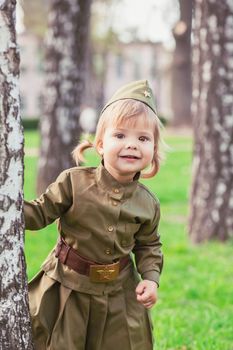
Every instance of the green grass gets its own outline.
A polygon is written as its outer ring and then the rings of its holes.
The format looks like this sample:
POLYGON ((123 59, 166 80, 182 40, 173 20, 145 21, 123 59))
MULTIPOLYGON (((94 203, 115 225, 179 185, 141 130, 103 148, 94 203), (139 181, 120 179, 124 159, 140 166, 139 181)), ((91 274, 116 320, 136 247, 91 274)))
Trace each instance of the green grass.
POLYGON ((30 131, 26 130, 24 133, 25 139, 25 146, 26 150, 28 148, 37 148, 39 145, 40 140, 39 135, 39 133, 38 132, 30 131))
MULTIPOLYGON (((189 241, 187 233, 188 197, 191 174, 191 155, 192 141, 190 137, 169 136, 165 139, 172 149, 168 154, 166 162, 161 168, 160 172, 155 178, 142 181, 160 198, 162 214, 160 228, 165 258, 164 270, 161 279, 161 285, 159 291, 159 301, 152 311, 155 328, 156 350, 233 350, 233 242, 231 241, 225 244, 216 242, 206 243, 200 246, 193 246, 189 241)), ((35 274, 43 260, 56 241, 57 236, 55 224, 39 232, 26 232, 26 254, 28 266, 28 274, 30 278, 35 274)), ((30 199, 35 197, 35 178, 37 161, 36 157, 25 156, 25 198, 30 199)), ((32 132, 26 132, 26 149, 38 147, 39 139, 38 135, 32 132)), ((89 164, 96 165, 98 162, 93 152, 89 152, 88 157, 89 164)))

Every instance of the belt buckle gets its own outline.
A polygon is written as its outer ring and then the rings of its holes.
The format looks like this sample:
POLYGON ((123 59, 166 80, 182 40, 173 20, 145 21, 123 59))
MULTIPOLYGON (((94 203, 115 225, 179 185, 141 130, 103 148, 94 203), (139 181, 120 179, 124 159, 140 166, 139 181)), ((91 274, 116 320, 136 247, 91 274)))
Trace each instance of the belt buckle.
POLYGON ((110 282, 116 279, 119 274, 119 268, 120 266, 119 261, 117 262, 112 264, 104 265, 91 265, 90 268, 90 275, 89 273, 90 281, 93 282, 110 282))

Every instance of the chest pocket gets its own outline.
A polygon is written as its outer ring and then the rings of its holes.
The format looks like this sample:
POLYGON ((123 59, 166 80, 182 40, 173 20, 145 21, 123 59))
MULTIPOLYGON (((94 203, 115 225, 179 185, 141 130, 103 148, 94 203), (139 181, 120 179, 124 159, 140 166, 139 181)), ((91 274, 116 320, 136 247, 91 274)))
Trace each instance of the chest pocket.
POLYGON ((126 233, 131 233, 135 234, 139 229, 141 225, 140 223, 126 223, 125 225, 125 229, 126 233))
POLYGON ((126 224, 125 225, 125 232, 124 236, 121 240, 121 243, 122 247, 126 247, 130 246, 134 244, 135 240, 134 236, 140 228, 141 224, 132 223, 128 223, 126 224))

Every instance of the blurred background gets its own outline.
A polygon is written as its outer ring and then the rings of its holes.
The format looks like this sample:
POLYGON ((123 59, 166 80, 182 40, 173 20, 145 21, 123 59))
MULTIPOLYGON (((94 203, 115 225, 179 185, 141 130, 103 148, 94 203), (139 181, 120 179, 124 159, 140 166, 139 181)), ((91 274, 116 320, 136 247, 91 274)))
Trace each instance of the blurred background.
MULTIPOLYGON (((173 57, 175 46, 173 30, 180 17, 179 4, 177 0, 149 0, 145 2, 138 0, 107 1, 93 1, 90 10, 89 36, 85 66, 85 86, 82 101, 82 110, 90 108, 98 112, 118 87, 130 81, 147 78, 152 86, 157 102, 159 114, 167 121, 172 122, 175 118, 172 103, 172 81, 173 57)), ((18 2, 18 41, 21 51, 21 104, 23 119, 38 119, 42 111, 43 91, 45 87, 45 68, 46 36, 48 29, 49 2, 43 1, 31 1, 25 0, 22 4, 18 2)), ((184 9, 191 26, 191 3, 184 9)), ((186 124, 191 125, 190 116, 187 116, 186 124)), ((84 121, 83 128, 88 129, 84 121)))
MULTIPOLYGON (((160 228, 165 261, 159 292, 160 298, 152 313, 155 326, 154 331, 158 350, 233 350, 233 185, 233 1, 201 0, 92 0, 26 0, 17 2, 17 28, 21 59, 20 70, 21 110, 25 133, 25 199, 32 199, 44 191, 63 169, 74 166, 70 153, 83 136, 93 139, 100 110, 117 88, 133 80, 148 79, 156 99, 159 117, 164 125, 164 138, 170 148, 165 161, 155 178, 143 181, 160 200, 162 212, 160 228)), ((41 263, 56 242, 58 232, 54 224, 38 233, 26 232, 26 251, 29 279, 37 272, 41 263)), ((99 160, 94 152, 90 151, 87 155, 87 165, 98 166, 99 160)))

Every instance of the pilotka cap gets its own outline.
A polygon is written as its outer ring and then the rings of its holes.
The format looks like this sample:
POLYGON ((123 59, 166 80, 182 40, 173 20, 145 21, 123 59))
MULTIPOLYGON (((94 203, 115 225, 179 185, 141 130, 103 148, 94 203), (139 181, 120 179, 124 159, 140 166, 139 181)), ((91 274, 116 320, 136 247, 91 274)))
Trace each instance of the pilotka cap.
POLYGON ((137 80, 139 81, 134 81, 123 86, 115 92, 113 96, 111 98, 106 104, 102 110, 101 115, 105 109, 110 105, 115 102, 119 100, 128 99, 132 99, 143 102, 145 104, 151 108, 153 112, 157 115, 155 99, 153 95, 152 91, 147 80, 137 80))

